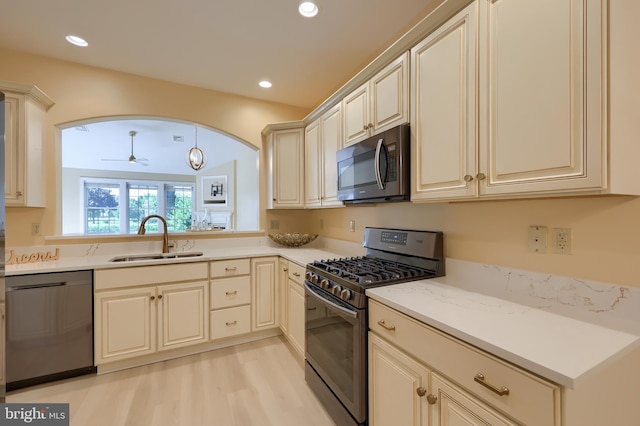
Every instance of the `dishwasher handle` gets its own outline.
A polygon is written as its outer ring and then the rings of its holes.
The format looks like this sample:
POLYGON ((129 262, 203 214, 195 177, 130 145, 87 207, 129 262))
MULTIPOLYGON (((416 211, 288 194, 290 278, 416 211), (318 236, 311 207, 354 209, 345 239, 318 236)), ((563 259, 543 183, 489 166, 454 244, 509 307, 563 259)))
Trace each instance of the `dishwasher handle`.
POLYGON ((7 292, 15 291, 28 290, 43 288, 58 287, 80 285, 85 285, 91 283, 84 281, 70 281, 72 282, 64 281, 66 282, 45 283, 31 284, 27 284, 16 286, 7 286, 6 289, 7 292))

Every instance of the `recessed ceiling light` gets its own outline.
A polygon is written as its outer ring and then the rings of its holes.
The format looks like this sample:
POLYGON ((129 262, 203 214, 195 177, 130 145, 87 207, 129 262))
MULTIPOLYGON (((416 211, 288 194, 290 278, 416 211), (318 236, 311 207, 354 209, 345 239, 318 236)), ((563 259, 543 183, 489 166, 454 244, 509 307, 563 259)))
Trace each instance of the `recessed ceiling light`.
POLYGON ((65 38, 68 42, 72 44, 77 46, 84 47, 88 46, 88 42, 86 41, 82 38, 78 36, 72 35, 67 35, 65 38))
POLYGON ((272 87, 272 83, 268 81, 264 80, 259 82, 259 86, 264 88, 268 88, 272 87))
POLYGON ((319 10, 318 11, 318 6, 314 3, 310 1, 305 1, 300 4, 298 9, 300 14, 305 17, 313 17, 317 15, 319 10))

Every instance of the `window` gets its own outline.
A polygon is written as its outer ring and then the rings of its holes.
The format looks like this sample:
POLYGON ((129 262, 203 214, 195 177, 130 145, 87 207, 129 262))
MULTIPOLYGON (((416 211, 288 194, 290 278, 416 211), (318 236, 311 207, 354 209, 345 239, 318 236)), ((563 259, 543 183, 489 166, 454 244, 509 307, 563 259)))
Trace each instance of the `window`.
MULTIPOLYGON (((194 201, 195 184, 146 181, 132 181, 113 179, 94 179, 84 178, 84 206, 85 234, 103 234, 136 233, 141 222, 144 217, 153 214, 159 214, 166 218, 169 232, 185 231, 191 226, 194 201)), ((162 231, 162 226, 159 221, 151 220, 146 224, 146 231, 150 233, 162 231)))

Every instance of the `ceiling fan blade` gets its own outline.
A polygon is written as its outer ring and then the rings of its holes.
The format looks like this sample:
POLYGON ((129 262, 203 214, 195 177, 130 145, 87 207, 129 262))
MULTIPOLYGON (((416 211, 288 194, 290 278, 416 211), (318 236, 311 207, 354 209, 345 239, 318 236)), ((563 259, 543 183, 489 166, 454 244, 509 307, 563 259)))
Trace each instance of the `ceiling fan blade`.
POLYGON ((124 159, 101 159, 101 161, 128 161, 130 160, 124 159))

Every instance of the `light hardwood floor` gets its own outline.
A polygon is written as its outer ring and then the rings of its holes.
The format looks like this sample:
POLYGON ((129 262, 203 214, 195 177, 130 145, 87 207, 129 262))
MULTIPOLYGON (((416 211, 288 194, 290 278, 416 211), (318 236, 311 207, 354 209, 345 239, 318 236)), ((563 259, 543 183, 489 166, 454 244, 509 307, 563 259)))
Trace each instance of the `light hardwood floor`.
POLYGON ((10 392, 6 402, 45 403, 65 402, 70 404, 71 426, 145 426, 184 426, 251 426, 255 425, 294 426, 328 426, 334 424, 305 383, 303 365, 283 338, 279 336, 250 343, 107 374, 86 376, 10 392))

